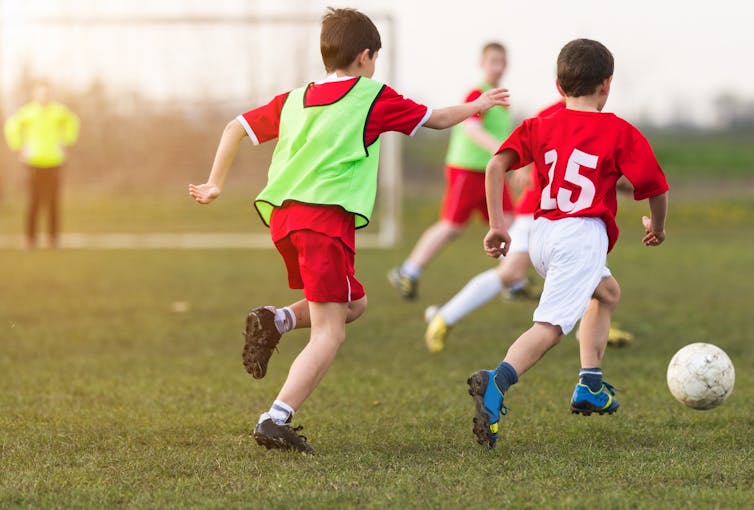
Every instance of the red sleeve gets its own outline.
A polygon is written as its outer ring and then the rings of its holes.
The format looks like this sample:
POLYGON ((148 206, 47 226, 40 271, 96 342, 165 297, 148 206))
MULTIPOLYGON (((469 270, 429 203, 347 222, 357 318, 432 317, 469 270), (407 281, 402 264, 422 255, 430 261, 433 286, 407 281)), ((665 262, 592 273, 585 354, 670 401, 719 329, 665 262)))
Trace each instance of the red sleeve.
POLYGON ((518 161, 510 170, 521 168, 533 162, 532 137, 533 123, 535 119, 527 119, 522 122, 501 145, 496 154, 498 154, 505 150, 511 150, 516 153, 518 157, 518 161))
MULTIPOLYGON (((475 89, 468 94, 464 102, 469 103, 474 101, 479 98, 482 94, 482 90, 478 89, 475 89)), ((483 114, 477 113, 472 116, 468 118, 471 119, 481 120, 483 114)))
POLYGON ((665 176, 646 138, 633 126, 630 126, 616 153, 617 167, 624 174, 634 187, 634 200, 640 200, 659 195, 667 191, 669 187, 665 176))
POLYGON ((431 109, 399 94, 389 86, 384 86, 375 101, 366 121, 365 134, 365 143, 368 147, 383 133, 391 131, 399 132, 411 136, 425 123, 431 113, 431 109))
POLYGON ((288 96, 288 92, 277 96, 265 105, 248 111, 237 117, 237 119, 243 126, 252 142, 256 145, 277 138, 279 134, 279 129, 281 113, 284 104, 288 96))

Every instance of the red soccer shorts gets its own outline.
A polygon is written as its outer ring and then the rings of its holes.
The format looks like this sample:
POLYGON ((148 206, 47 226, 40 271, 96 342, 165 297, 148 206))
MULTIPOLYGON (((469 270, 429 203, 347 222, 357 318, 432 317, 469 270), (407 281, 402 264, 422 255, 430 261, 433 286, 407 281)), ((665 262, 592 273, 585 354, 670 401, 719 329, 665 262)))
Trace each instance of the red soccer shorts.
POLYGON ((303 289, 305 300, 313 302, 330 302, 347 303, 364 297, 365 293, 363 285, 355 278, 354 253, 339 239, 309 230, 296 230, 274 244, 284 259, 288 274, 289 288, 294 289, 303 289))
MULTIPOLYGON (((475 171, 445 166, 446 186, 441 213, 441 219, 457 225, 465 225, 474 211, 478 211, 485 220, 489 219, 487 208, 485 189, 485 173, 481 171, 475 171)), ((506 213, 513 213, 513 202, 509 187, 505 185, 503 195, 503 208, 506 213)))

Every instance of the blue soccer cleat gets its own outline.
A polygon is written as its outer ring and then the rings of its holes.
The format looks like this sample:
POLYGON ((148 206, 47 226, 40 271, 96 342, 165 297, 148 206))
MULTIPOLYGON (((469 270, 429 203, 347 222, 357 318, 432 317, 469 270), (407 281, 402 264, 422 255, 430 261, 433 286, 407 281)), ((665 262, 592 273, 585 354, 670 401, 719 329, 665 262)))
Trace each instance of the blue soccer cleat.
POLYGON ((572 413, 588 416, 593 413, 604 414, 613 414, 621 404, 614 398, 615 392, 615 388, 608 383, 603 381, 602 386, 599 391, 594 392, 586 385, 578 383, 575 388, 570 406, 572 413))
POLYGON ((475 406, 475 413, 473 431, 479 444, 489 449, 494 448, 498 437, 500 415, 506 415, 509 409, 503 403, 504 397, 494 380, 495 371, 489 370, 482 370, 474 373, 467 381, 469 388, 469 393, 473 398, 475 406))

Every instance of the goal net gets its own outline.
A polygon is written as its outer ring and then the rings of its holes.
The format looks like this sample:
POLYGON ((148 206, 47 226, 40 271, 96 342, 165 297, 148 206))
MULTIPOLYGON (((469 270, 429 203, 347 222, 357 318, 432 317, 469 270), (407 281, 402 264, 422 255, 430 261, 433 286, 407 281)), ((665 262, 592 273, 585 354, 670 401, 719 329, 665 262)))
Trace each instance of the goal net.
MULTIPOLYGON (((201 207, 191 202, 186 192, 187 184, 205 181, 224 123, 245 111, 265 103, 275 95, 324 77, 318 45, 320 14, 226 14, 213 7, 211 15, 170 11, 159 15, 138 12, 138 4, 126 14, 86 8, 90 2, 72 2, 65 10, 21 5, 3 13, 0 34, 0 107, 5 118, 26 101, 35 78, 43 78, 51 83, 56 99, 67 104, 81 119, 81 135, 64 169, 63 245, 71 247, 270 247, 269 236, 253 210, 252 199, 265 183, 268 163, 274 144, 243 144, 222 195, 213 205, 201 207)), ((399 236, 401 162, 398 136, 383 136, 378 199, 372 224, 357 235, 360 246, 390 247, 399 236)), ((13 244, 20 238, 23 210, 24 169, 7 150, 3 152, 1 208, 7 212, 0 219, 0 244, 13 244)), ((396 47, 394 24, 389 16, 370 13, 390 49, 396 47)), ((395 58, 388 50, 381 53, 376 79, 391 82, 395 79, 395 58)))

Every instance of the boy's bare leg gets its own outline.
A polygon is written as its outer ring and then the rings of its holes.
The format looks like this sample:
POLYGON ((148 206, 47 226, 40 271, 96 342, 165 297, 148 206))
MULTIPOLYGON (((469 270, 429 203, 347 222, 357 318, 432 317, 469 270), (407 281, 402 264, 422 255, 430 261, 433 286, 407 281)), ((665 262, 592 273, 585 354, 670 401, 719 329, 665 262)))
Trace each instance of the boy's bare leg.
POLYGON ((576 386, 571 402, 571 412, 588 416, 595 412, 599 414, 611 414, 617 410, 620 404, 614 397, 614 389, 608 384, 604 382, 601 365, 607 343, 611 317, 620 297, 620 288, 616 280, 612 276, 602 280, 596 289, 582 317, 579 335, 581 370, 579 372, 579 382, 576 386))
POLYGON ((516 252, 508 254, 504 260, 496 270, 504 287, 511 288, 523 281, 526 278, 531 262, 528 252, 516 252))
POLYGON ((291 365, 288 376, 276 400, 284 402, 294 410, 297 410, 316 387, 330 366, 340 346, 345 339, 345 326, 349 308, 347 303, 316 303, 309 303, 311 326, 311 335, 308 343, 291 365))
MULTIPOLYGON (((246 319, 246 328, 244 334, 245 341, 242 356, 244 366, 247 372, 255 378, 260 379, 266 375, 267 365, 283 334, 293 329, 311 328, 311 320, 309 303, 305 300, 301 300, 279 310, 271 306, 258 307, 251 310, 246 319)), ((362 315, 366 308, 366 296, 360 299, 346 304, 347 308, 345 322, 350 322, 362 315)))
POLYGON ((562 331, 560 327, 547 323, 539 322, 535 322, 533 326, 523 334, 510 346, 504 360, 514 368, 518 376, 520 376, 534 365, 549 350, 559 342, 562 336, 562 331))
MULTIPOLYGON (((294 313, 296 317, 296 323, 294 329, 302 329, 311 327, 310 312, 309 302, 304 299, 291 304, 289 307, 294 313)), ((348 303, 348 306, 346 318, 346 323, 349 323, 359 318, 364 312, 366 309, 367 301, 366 296, 358 300, 348 303)))
POLYGON ((463 231, 464 227, 444 220, 440 220, 426 230, 422 235, 409 256, 407 261, 413 264, 421 270, 451 241, 460 235, 463 231))
POLYGON ((388 274, 388 279, 392 286, 397 289, 400 294, 404 299, 413 300, 418 297, 418 281, 426 265, 453 239, 463 232, 464 226, 452 223, 445 220, 440 220, 425 230, 407 259, 398 267, 391 269, 388 274))
POLYGON ((592 298, 582 318, 579 333, 581 368, 600 368, 607 343, 610 324, 612 314, 620 298, 620 286, 613 276, 602 280, 596 289, 592 298))

